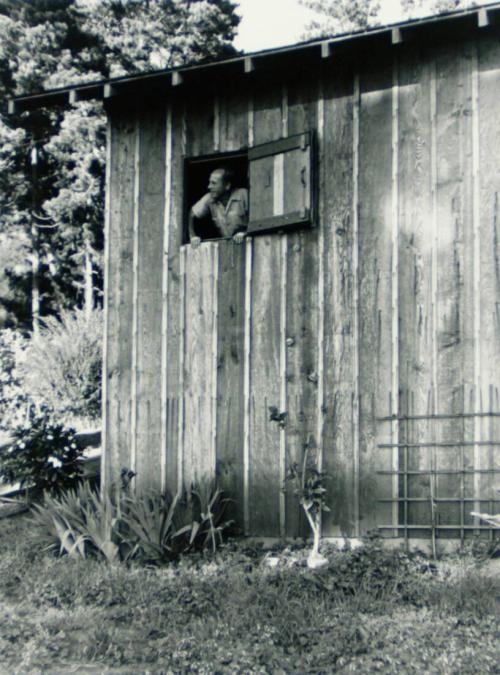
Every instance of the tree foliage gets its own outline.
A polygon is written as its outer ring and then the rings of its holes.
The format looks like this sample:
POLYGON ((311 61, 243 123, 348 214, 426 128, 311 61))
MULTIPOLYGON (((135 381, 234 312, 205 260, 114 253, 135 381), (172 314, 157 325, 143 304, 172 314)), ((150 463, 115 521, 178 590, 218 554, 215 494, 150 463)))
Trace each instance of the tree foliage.
POLYGON ((304 38, 313 38, 364 29, 377 24, 380 10, 380 0, 300 0, 300 4, 318 14, 318 18, 311 21, 306 28, 304 38))
MULTIPOLYGON (((103 200, 105 164, 105 124, 102 106, 95 102, 79 102, 69 109, 41 110, 8 118, 3 109, 0 115, 0 261, 5 263, 0 274, 0 324, 31 328, 34 312, 33 299, 38 293, 42 315, 58 314, 63 308, 98 304, 102 282, 103 200)), ((15 2, 0 0, 0 99, 72 84, 172 66, 229 53, 239 19, 235 12, 236 5, 228 0, 35 0, 15 2)))
POLYGON ((425 16, 443 13, 463 9, 486 3, 476 2, 473 0, 401 0, 401 5, 405 16, 409 18, 414 18, 420 16, 425 16))

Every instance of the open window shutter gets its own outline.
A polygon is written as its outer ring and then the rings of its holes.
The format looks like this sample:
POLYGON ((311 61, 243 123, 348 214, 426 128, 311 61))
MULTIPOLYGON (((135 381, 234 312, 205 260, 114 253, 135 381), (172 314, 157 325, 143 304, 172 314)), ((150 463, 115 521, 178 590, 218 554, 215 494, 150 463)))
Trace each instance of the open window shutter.
POLYGON ((312 206, 312 134, 308 132, 254 147, 249 150, 249 218, 248 233, 263 232, 278 229, 282 230, 294 226, 312 224, 311 210, 312 206))

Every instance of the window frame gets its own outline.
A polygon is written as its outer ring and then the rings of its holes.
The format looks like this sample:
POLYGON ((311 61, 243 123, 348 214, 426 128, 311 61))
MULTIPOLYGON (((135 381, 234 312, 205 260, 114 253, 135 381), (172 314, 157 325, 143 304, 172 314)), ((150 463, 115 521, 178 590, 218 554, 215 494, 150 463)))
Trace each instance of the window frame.
MULTIPOLYGON (((188 222, 190 209, 188 185, 189 181, 190 169, 193 165, 208 164, 213 164, 219 161, 223 163, 232 160, 246 161, 248 190, 250 196, 252 189, 250 178, 250 162, 254 160, 283 153, 288 151, 305 147, 309 147, 309 208, 302 210, 268 217, 251 221, 251 214, 249 208, 249 220, 246 235, 250 237, 266 234, 302 229, 310 229, 316 226, 317 200, 317 167, 316 162, 317 156, 315 144, 316 136, 314 130, 309 130, 299 134, 295 134, 272 141, 232 151, 220 152, 201 155, 183 155, 183 203, 182 244, 189 244, 188 222)), ((202 243, 232 239, 231 237, 202 238, 202 243)))

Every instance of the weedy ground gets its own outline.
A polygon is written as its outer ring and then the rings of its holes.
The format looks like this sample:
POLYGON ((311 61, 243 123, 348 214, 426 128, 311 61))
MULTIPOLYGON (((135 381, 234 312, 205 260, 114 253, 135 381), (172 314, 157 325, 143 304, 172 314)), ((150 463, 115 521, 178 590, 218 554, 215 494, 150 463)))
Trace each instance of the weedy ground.
POLYGON ((382 548, 377 542, 369 542, 364 548, 344 551, 323 548, 330 564, 320 571, 310 572, 305 565, 308 550, 302 547, 278 547, 271 552, 230 542, 214 556, 186 556, 176 563, 161 567, 143 567, 55 557, 34 549, 23 517, 0 520, 0 672, 5 673, 317 673, 483 673, 500 673, 500 578, 482 573, 483 562, 469 553, 441 560, 436 564, 422 556, 411 556, 382 548))

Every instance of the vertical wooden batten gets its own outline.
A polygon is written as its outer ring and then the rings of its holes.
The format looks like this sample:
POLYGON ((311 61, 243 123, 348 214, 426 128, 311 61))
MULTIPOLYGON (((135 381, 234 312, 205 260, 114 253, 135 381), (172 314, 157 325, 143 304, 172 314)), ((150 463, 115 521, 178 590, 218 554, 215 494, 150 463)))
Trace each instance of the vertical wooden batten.
POLYGON ((438 241, 438 221, 437 198, 437 165, 438 161, 437 154, 437 85, 436 64, 434 59, 431 64, 430 94, 431 152, 431 188, 433 237, 432 241, 431 278, 432 312, 433 337, 432 344, 432 405, 434 413, 438 414, 437 389, 437 319, 438 309, 437 286, 437 263, 438 241))
MULTIPOLYGON (((394 418, 391 427, 391 442, 396 445, 393 450, 392 465, 392 470, 397 472, 399 468, 399 424, 398 420, 399 408, 399 181, 399 67, 398 56, 394 53, 393 60, 392 105, 392 159, 391 232, 392 243, 391 260, 391 311, 392 319, 391 342, 391 414, 394 418)), ((395 500, 399 495, 399 477, 396 472, 393 477, 392 495, 395 500)), ((392 521, 394 525, 398 526, 399 508, 398 502, 394 501, 392 512, 392 521)), ((397 529, 394 536, 398 535, 397 529)))
MULTIPOLYGON (((286 411, 287 405, 287 348, 286 344, 287 308, 287 258, 288 238, 286 234, 282 234, 280 254, 281 259, 280 300, 280 411, 286 411)), ((280 536, 284 539, 286 532, 286 502, 283 488, 286 475, 286 425, 280 428, 280 447, 279 470, 280 491, 279 502, 280 516, 279 520, 280 526, 280 536)), ((282 90, 281 112, 282 116, 282 136, 286 137, 288 133, 288 91, 286 85, 283 85, 282 90)), ((284 194, 284 155, 279 155, 281 162, 279 169, 281 176, 281 180, 275 182, 275 193, 281 184, 281 193, 277 199, 275 194, 275 203, 281 199, 281 212, 283 212, 284 194)))
POLYGON ((111 120, 108 115, 106 131, 106 159, 105 192, 104 247, 104 273, 103 306, 104 315, 103 332, 102 375, 102 391, 101 452, 101 486, 103 490, 107 490, 111 483, 108 471, 110 460, 108 456, 108 404, 108 347, 109 287, 110 263, 110 226, 111 156, 112 130, 111 120))
MULTIPOLYGON (((250 360, 251 348, 252 302, 252 280, 253 258, 253 241, 250 237, 245 243, 245 277, 244 300, 244 360, 243 383, 243 403, 244 407, 243 414, 243 430, 244 435, 243 442, 243 508, 244 530, 245 535, 250 534, 250 494, 249 490, 251 441, 250 432, 251 398, 251 364, 250 360)), ((254 143, 254 113, 253 96, 249 93, 248 100, 248 113, 247 117, 248 135, 248 146, 252 147, 254 143)))
POLYGON ((355 536, 359 536, 360 532, 359 484, 360 480, 360 419, 359 354, 359 144, 360 132, 359 128, 360 106, 360 79, 359 72, 355 72, 353 80, 352 135, 353 152, 352 169, 352 265, 353 287, 353 369, 352 420, 353 430, 352 434, 353 440, 353 491, 354 495, 353 514, 355 536))
MULTIPOLYGON (((472 218, 473 240, 473 351, 474 366, 473 374, 475 394, 474 401, 474 441, 482 441, 482 421, 479 413, 483 412, 482 406, 483 390, 481 355, 481 321, 482 309, 481 286, 481 230, 480 197, 481 192, 480 179, 480 163, 479 156, 480 148, 479 125, 479 81, 477 44, 474 42, 471 63, 472 154, 472 218)), ((480 446, 476 444, 474 448, 474 469, 482 469, 482 454, 480 446)), ((480 474, 475 474, 474 496, 480 498, 482 483, 480 474)), ((475 512, 481 512, 481 504, 478 500, 474 505, 475 512)))
POLYGON ((324 313, 325 297, 325 286, 324 271, 325 263, 324 259, 325 253, 325 229, 327 225, 325 215, 325 202, 323 196, 326 183, 325 171, 322 159, 324 155, 325 131, 325 96, 323 79, 320 75, 318 91, 317 116, 317 141, 319 149, 319 192, 320 190, 318 221, 319 232, 318 237, 318 338, 317 355, 318 363, 317 367, 318 379, 316 428, 316 441, 318 452, 318 471, 323 472, 324 454, 323 442, 324 438, 325 376, 325 357, 324 353, 325 341, 325 317, 324 313))
POLYGON ((216 474, 217 442, 217 407, 218 385, 218 323, 219 311, 218 307, 219 285, 219 249, 216 245, 213 255, 213 261, 212 294, 212 324, 213 328, 211 349, 212 371, 211 413, 211 441, 212 465, 210 471, 211 478, 215 478, 216 474))
POLYGON ((162 338, 161 361, 161 411, 160 458, 161 488, 164 493, 167 486, 167 452, 171 451, 169 441, 168 416, 169 403, 168 396, 168 370, 167 366, 169 354, 168 350, 169 342, 168 338, 169 326, 168 316, 169 304, 169 259, 170 237, 172 173, 172 102, 167 103, 165 141, 165 180, 164 203, 163 238, 162 292, 162 338))
POLYGON ((139 255, 139 222, 140 158, 140 121, 136 120, 134 162, 135 171, 134 176, 134 198, 133 239, 132 262, 133 275, 132 298, 132 333, 131 356, 131 395, 130 432, 131 436, 130 457, 130 469, 135 473, 137 469, 137 399, 138 355, 138 277, 139 255))
POLYGON ((252 263, 253 243, 251 239, 247 239, 245 243, 245 306, 244 341, 244 375, 243 390, 244 408, 243 412, 244 420, 243 473, 243 498, 244 520, 244 533, 248 536, 250 529, 249 479, 250 463, 250 419, 251 401, 250 362, 251 340, 251 314, 252 292, 252 263))
POLYGON ((185 302, 186 288, 186 251, 185 246, 181 246, 180 251, 180 297, 179 308, 180 312, 179 321, 180 336, 179 343, 179 402, 178 425, 177 467, 177 494, 181 493, 183 486, 184 474, 183 470, 184 458, 184 439, 185 417, 185 354, 186 332, 185 326, 186 322, 185 312, 186 308, 185 302))
POLYGON ((213 108, 213 146, 214 152, 220 151, 220 97, 217 91, 214 95, 213 108))

